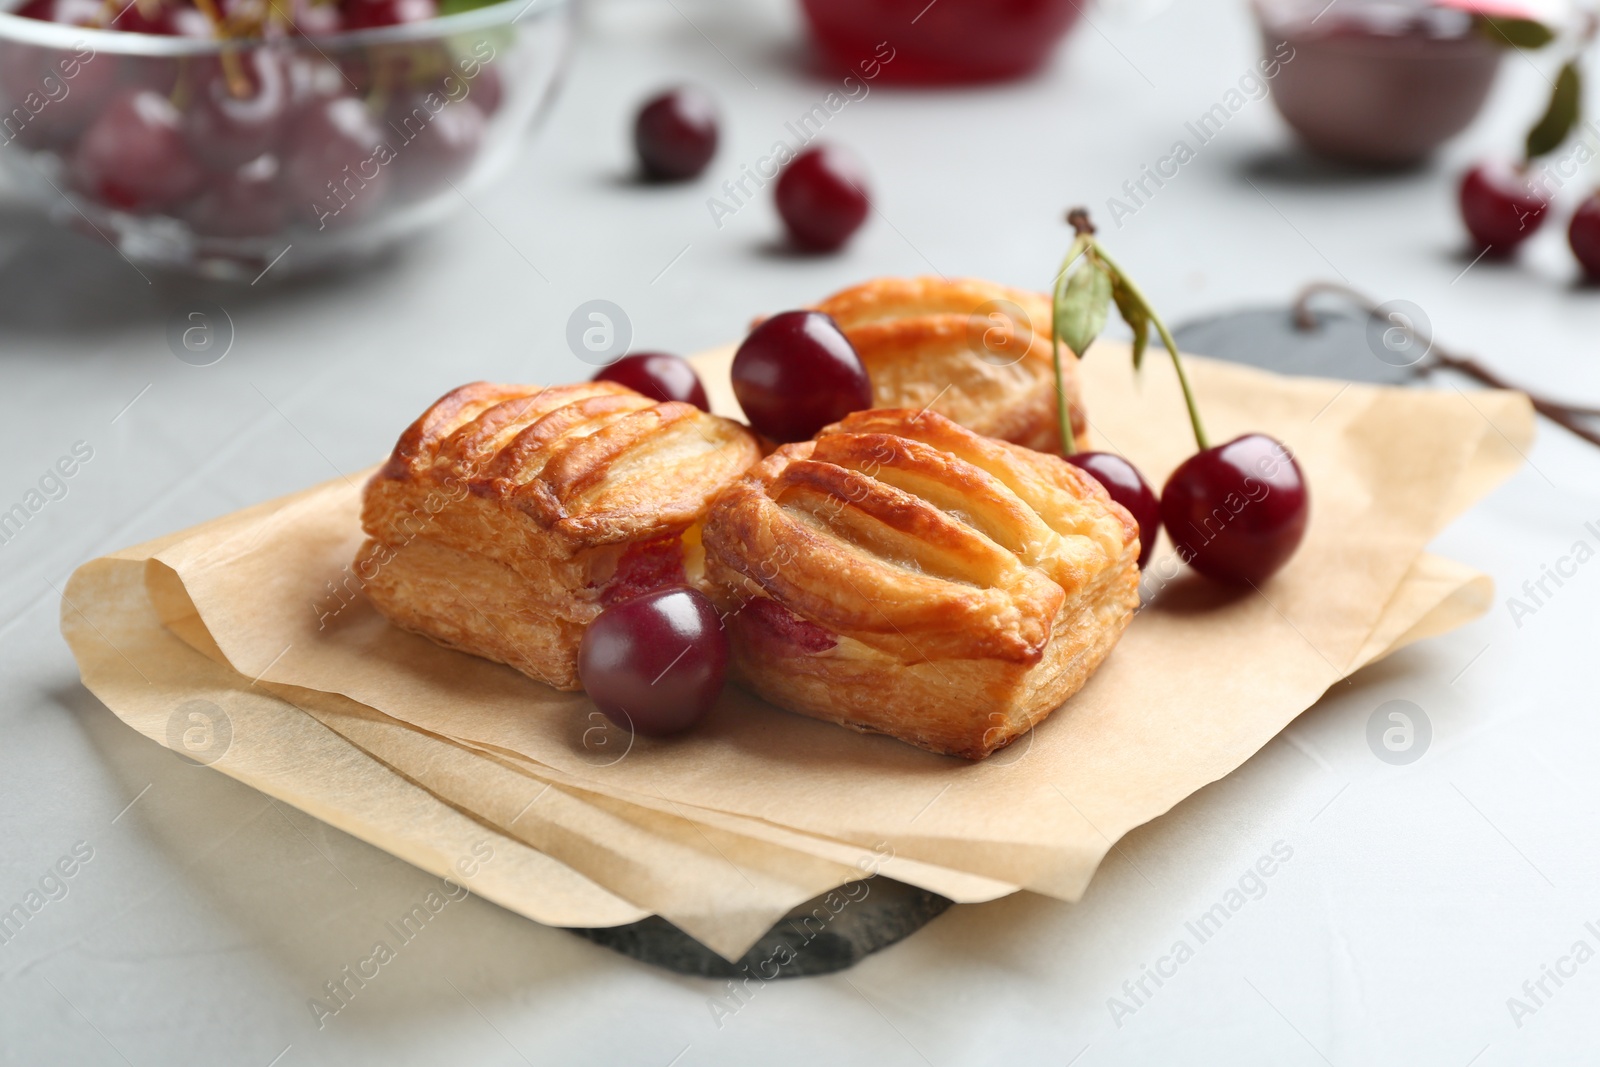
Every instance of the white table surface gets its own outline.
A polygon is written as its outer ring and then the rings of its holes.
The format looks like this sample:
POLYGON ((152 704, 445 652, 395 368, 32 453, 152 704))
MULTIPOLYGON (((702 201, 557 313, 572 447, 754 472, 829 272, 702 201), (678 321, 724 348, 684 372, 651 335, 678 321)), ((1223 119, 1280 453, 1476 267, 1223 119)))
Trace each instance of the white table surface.
MULTIPOLYGON (((588 375, 563 341, 568 313, 597 296, 625 307, 640 345, 687 352, 736 338, 750 315, 794 305, 873 274, 938 271, 1041 286, 1067 243, 1063 207, 1103 204, 1252 65, 1257 47, 1241 3, 1186 0, 1100 7, 1044 75, 1020 85, 961 92, 902 92, 879 86, 834 117, 827 134, 867 157, 880 211, 843 256, 799 261, 772 250, 777 222, 765 197, 716 229, 704 204, 712 183, 757 157, 830 87, 804 68, 789 6, 614 0, 590 11, 563 98, 508 177, 447 227, 353 276, 219 289, 139 276, 102 244, 51 229, 8 201, 0 211, 0 506, 10 506, 80 439, 94 457, 0 556, 0 909, 11 906, 80 841, 94 856, 0 954, 0 1061, 23 1064, 758 1064, 1195 1063, 1496 1065, 1594 1063, 1600 959, 1587 961, 1520 1020, 1506 1002, 1600 928, 1595 642, 1600 563, 1586 566, 1519 628, 1502 600, 1600 522, 1600 454, 1546 423, 1523 471, 1440 537, 1435 549, 1495 575, 1502 602, 1482 621, 1396 656, 1339 687, 1235 773, 1125 839, 1077 906, 1028 895, 951 911, 912 938, 841 975, 772 984, 719 1029, 706 1003, 719 985, 650 969, 472 898, 422 937, 320 1032, 306 1002, 431 880, 426 874, 216 773, 186 765, 120 723, 83 689, 57 627, 57 592, 74 566, 100 553, 373 463, 428 399, 467 379, 566 380, 588 375), (704 185, 642 190, 627 182, 630 109, 649 89, 688 76, 712 87, 726 110, 723 147, 704 185), (1266 888, 1130 1015, 1114 1020, 1111 999, 1278 841, 1293 852, 1266 888), (166 316, 200 294, 225 305, 237 326, 233 351, 206 369, 179 363, 164 341, 166 316), (1414 700, 1432 722, 1432 747, 1408 767, 1380 762, 1366 744, 1367 718, 1389 699, 1414 700)), ((1535 385, 1600 401, 1600 295, 1577 288, 1558 226, 1539 236, 1520 265, 1463 267, 1452 177, 1476 153, 1512 146, 1543 101, 1536 66, 1514 58, 1485 117, 1429 171, 1377 180, 1334 177, 1300 163, 1270 103, 1252 103, 1138 215, 1105 235, 1170 318, 1286 298, 1301 281, 1341 275, 1374 295, 1419 303, 1440 335, 1535 385)))

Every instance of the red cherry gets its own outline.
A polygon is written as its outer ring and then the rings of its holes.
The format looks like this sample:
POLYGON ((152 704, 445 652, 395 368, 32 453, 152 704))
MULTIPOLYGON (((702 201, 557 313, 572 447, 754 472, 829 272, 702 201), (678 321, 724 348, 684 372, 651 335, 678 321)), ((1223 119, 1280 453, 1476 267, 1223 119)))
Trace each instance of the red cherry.
MULTIPOLYGON (((26 45, 10 41, 0 41, 0 116, 5 118, 4 131, 8 137, 16 137, 29 147, 64 147, 71 144, 81 132, 101 112, 118 89, 119 65, 115 57, 97 53, 85 46, 68 49, 26 45), (27 122, 18 123, 19 114, 32 117, 27 122), (39 104, 41 96, 50 101, 44 107, 39 104)), ((90 26, 102 7, 97 0, 87 0, 87 10, 75 0, 37 0, 20 14, 78 26, 90 26)))
POLYGON ((1151 558, 1161 526, 1161 503, 1138 470, 1126 459, 1113 453, 1095 452, 1079 452, 1065 457, 1068 462, 1085 470, 1104 486, 1113 500, 1124 507, 1133 517, 1138 527, 1141 545, 1137 566, 1142 570, 1151 558))
POLYGON ((634 145, 643 173, 653 180, 678 181, 695 177, 703 171, 715 153, 718 141, 718 118, 716 105, 707 92, 692 86, 684 86, 663 93, 646 102, 637 114, 634 126, 634 145))
POLYGON ((1592 281, 1600 281, 1600 194, 1592 194, 1578 206, 1571 220, 1568 233, 1569 245, 1582 267, 1586 277, 1592 281))
POLYGON ((774 316, 759 324, 738 348, 731 369, 732 386, 747 418, 758 432, 782 444, 808 439, 823 427, 872 404, 871 383, 855 349, 831 317, 816 311, 789 311, 774 316))
POLYGON ((354 223, 367 215, 385 198, 393 169, 382 164, 379 149, 385 138, 360 99, 344 96, 325 100, 309 108, 297 119, 284 164, 285 187, 293 207, 303 220, 317 228, 354 223))
POLYGON ((333 3, 306 3, 298 5, 290 29, 291 34, 307 37, 326 36, 346 29, 344 15, 333 3))
POLYGON ((280 180, 280 164, 274 156, 266 154, 228 173, 209 176, 206 186, 187 208, 185 216, 196 232, 205 236, 230 238, 268 236, 276 233, 288 223, 288 206, 284 203, 280 180))
POLYGON ((1491 255, 1507 256, 1536 231, 1542 222, 1548 202, 1534 190, 1524 174, 1516 170, 1494 165, 1482 164, 1468 170, 1460 185, 1459 200, 1463 220, 1475 243, 1489 249, 1491 255))
POLYGON ((498 110, 504 99, 504 86, 497 67, 492 65, 483 65, 475 76, 467 80, 472 102, 477 105, 485 115, 492 115, 498 110))
POLYGON ((429 20, 438 14, 436 0, 352 0, 344 5, 344 28, 352 30, 375 28, 429 20))
POLYGON ((73 156, 72 171, 78 187, 108 206, 131 212, 155 212, 172 206, 190 196, 202 182, 202 172, 190 154, 181 132, 181 116, 166 97, 150 90, 130 89, 117 96, 84 133, 73 156))
POLYGON ((104 13, 104 4, 99 0, 31 0, 13 12, 19 16, 39 20, 86 27, 98 26, 104 13))
POLYGON ((704 595, 692 589, 679 587, 659 590, 606 607, 586 629, 579 648, 578 671, 583 686, 598 708, 613 722, 647 736, 660 736, 679 732, 696 724, 710 712, 724 684, 729 657, 729 641, 714 606, 704 595))
POLYGON ((421 197, 438 191, 467 172, 477 157, 485 136, 487 121, 482 111, 470 99, 446 104, 443 97, 428 93, 401 93, 392 101, 387 114, 390 142, 397 152, 395 163, 401 194, 408 197, 421 197))
POLYGON ((680 356, 664 353, 638 353, 625 356, 609 365, 594 376, 595 381, 612 381, 660 402, 677 401, 688 402, 709 413, 709 402, 703 384, 692 366, 680 356))
POLYGON ((194 155, 210 169, 230 172, 274 148, 288 119, 291 101, 289 79, 281 58, 270 48, 256 48, 239 55, 239 70, 245 85, 232 86, 220 62, 205 60, 195 62, 195 70, 205 74, 184 117, 187 140, 194 155), (235 96, 235 88, 247 90, 235 96))
POLYGON ((1162 519, 1180 557, 1197 571, 1216 580, 1237 585, 1258 584, 1280 569, 1294 553, 1305 533, 1309 512, 1308 490, 1301 469, 1286 448, 1273 438, 1260 434, 1249 434, 1194 454, 1175 470, 1162 490, 1160 505, 1162 519))
POLYGON ((146 0, 146 3, 128 2, 106 22, 105 28, 116 31, 152 35, 177 35, 178 28, 174 18, 174 8, 157 0, 146 0))
POLYGON ((864 222, 870 208, 863 166, 853 154, 837 146, 819 145, 803 152, 788 164, 778 179, 775 194, 778 211, 794 244, 807 251, 827 252, 839 249, 864 222))

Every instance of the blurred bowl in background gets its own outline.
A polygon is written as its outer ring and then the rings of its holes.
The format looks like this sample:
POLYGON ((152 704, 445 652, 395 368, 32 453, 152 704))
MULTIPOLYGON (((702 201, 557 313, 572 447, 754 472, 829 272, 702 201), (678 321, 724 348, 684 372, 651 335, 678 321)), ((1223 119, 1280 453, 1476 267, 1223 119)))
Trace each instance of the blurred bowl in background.
POLYGON ((1323 0, 1259 0, 1253 4, 1267 54, 1272 55, 1286 42, 1294 51, 1269 84, 1276 107, 1309 149, 1325 157, 1362 166, 1401 167, 1423 163, 1435 149, 1468 126, 1482 108, 1506 50, 1480 35, 1470 14, 1417 2, 1349 2, 1332 5, 1323 0))
POLYGON ((452 213, 511 163, 525 133, 542 114, 563 71, 571 39, 571 0, 516 0, 417 22, 327 35, 225 40, 95 30, 0 12, 0 159, 13 183, 58 221, 107 238, 133 263, 248 281, 279 260, 274 276, 362 258, 452 213))
POLYGON ((905 84, 957 84, 1009 79, 1025 75, 1042 66, 1081 13, 1080 0, 910 0, 800 0, 816 40, 828 58, 867 77, 905 84))

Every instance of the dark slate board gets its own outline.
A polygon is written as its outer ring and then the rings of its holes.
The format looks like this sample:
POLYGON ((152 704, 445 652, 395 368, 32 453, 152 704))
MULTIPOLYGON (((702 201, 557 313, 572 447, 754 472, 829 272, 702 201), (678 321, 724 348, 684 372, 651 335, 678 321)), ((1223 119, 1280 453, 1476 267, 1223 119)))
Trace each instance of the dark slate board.
POLYGON ((832 898, 836 912, 827 907, 827 893, 797 907, 767 933, 737 962, 728 962, 658 915, 620 927, 572 929, 572 933, 635 959, 684 974, 716 978, 782 978, 827 974, 849 968, 870 954, 902 940, 948 909, 952 903, 948 898, 880 876, 852 883, 832 898))
POLYGON ((1421 354, 1390 335, 1391 348, 1385 344, 1385 324, 1356 309, 1316 313, 1316 327, 1307 330, 1297 329, 1289 306, 1246 308, 1191 321, 1172 331, 1182 351, 1245 364, 1286 375, 1319 377, 1385 384, 1406 384, 1418 375, 1413 365, 1421 354))

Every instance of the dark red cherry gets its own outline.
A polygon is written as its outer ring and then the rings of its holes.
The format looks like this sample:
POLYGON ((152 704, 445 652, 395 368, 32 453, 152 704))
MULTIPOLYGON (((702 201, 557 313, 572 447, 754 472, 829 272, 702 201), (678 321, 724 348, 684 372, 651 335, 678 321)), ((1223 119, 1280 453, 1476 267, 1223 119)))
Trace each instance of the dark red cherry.
POLYGON ((1569 245, 1588 279, 1592 281, 1600 281, 1600 195, 1592 194, 1578 206, 1571 220, 1568 233, 1569 245))
POLYGON ((680 401, 689 403, 709 412, 709 402, 703 384, 692 366, 680 356, 664 353, 638 353, 625 356, 601 370, 592 380, 615 382, 657 401, 680 401))
POLYGON ((1543 220, 1547 202, 1531 185, 1525 173, 1513 168, 1481 163, 1467 172, 1462 181, 1459 192, 1460 209, 1464 223, 1479 248, 1488 248, 1491 255, 1507 256, 1537 230, 1543 220))
POLYGON ((438 10, 435 0, 351 0, 343 6, 345 28, 351 30, 375 28, 429 20, 437 16, 438 10))
POLYGON ((820 145, 806 150, 789 163, 780 176, 775 191, 777 209, 794 244, 805 251, 826 252, 840 248, 863 223, 870 209, 864 169, 853 154, 837 146, 820 145))
POLYGON ((205 236, 231 238, 269 236, 283 228, 289 220, 288 206, 284 202, 281 184, 281 166, 274 156, 266 154, 228 173, 209 175, 206 185, 188 206, 184 216, 196 232, 205 236))
POLYGON ((173 5, 157 0, 146 0, 142 3, 130 1, 108 19, 105 28, 116 31, 152 35, 177 35, 177 25, 173 17, 175 9, 173 5))
POLYGON ((1160 505, 1162 520, 1181 559, 1204 575, 1233 585, 1259 584, 1278 570, 1290 559, 1304 536, 1309 514, 1309 497, 1304 477, 1294 458, 1280 442, 1261 434, 1248 434, 1193 455, 1175 470, 1162 490, 1160 505))
MULTIPOLYGON (((67 49, 27 45, 11 41, 0 41, 0 127, 0 139, 16 138, 29 147, 64 147, 71 144, 86 126, 101 113, 118 88, 118 58, 100 53, 81 41, 67 49)), ((88 26, 95 13, 58 0, 49 5, 58 22, 70 17, 73 25, 88 26)), ((89 0, 89 6, 99 12, 98 0, 89 0)))
POLYGON ((306 109, 296 121, 284 163, 284 185, 292 207, 303 221, 319 229, 355 222, 368 214, 385 198, 393 169, 382 162, 390 156, 383 133, 373 121, 364 103, 355 97, 345 96, 325 100, 306 109))
POLYGON ((257 48, 237 54, 237 81, 231 81, 219 60, 196 60, 194 66, 200 81, 185 116, 185 133, 193 155, 209 168, 218 171, 231 171, 275 148, 289 116, 291 101, 289 79, 282 60, 273 49, 257 48))
POLYGON ((675 181, 693 178, 703 171, 715 153, 718 141, 718 118, 716 106, 709 94, 693 86, 684 86, 663 93, 649 100, 638 112, 634 126, 634 145, 644 175, 654 180, 675 181))
POLYGON ((136 213, 160 211, 181 202, 196 190, 204 176, 192 157, 181 133, 181 116, 166 97, 150 90, 130 89, 119 94, 83 134, 72 159, 72 174, 77 187, 109 207, 136 213))
POLYGON ((1097 452, 1079 452, 1065 457, 1067 461, 1085 470, 1104 486, 1113 500, 1124 507, 1133 517, 1138 527, 1141 546, 1137 566, 1142 570, 1151 558, 1161 526, 1161 503, 1138 470, 1126 459, 1113 453, 1097 452))
POLYGON ((464 99, 451 103, 437 93, 402 93, 392 101, 387 115, 389 140, 397 153, 395 165, 402 196, 418 197, 434 193, 467 173, 481 149, 487 126, 485 115, 472 101, 464 99))
POLYGON ((340 32, 346 28, 344 15, 334 3, 303 3, 298 6, 289 30, 293 34, 306 37, 318 37, 340 32))
POLYGON ((650 737, 678 733, 696 724, 710 712, 724 684, 729 656, 729 643, 716 609, 704 595, 685 586, 654 591, 607 607, 586 629, 579 648, 578 675, 590 698, 605 715, 620 726, 650 737))
POLYGON ((731 369, 732 387, 750 424, 758 432, 782 444, 808 439, 823 427, 872 404, 871 383, 855 349, 831 317, 816 311, 789 311, 774 316, 759 324, 738 348, 731 369))
POLYGON ((482 65, 476 75, 468 79, 469 90, 472 100, 486 116, 494 114, 499 108, 504 98, 504 86, 497 67, 493 65, 482 65))
POLYGON ((84 27, 99 26, 105 13, 105 6, 101 0, 30 0, 13 13, 22 17, 84 27))

